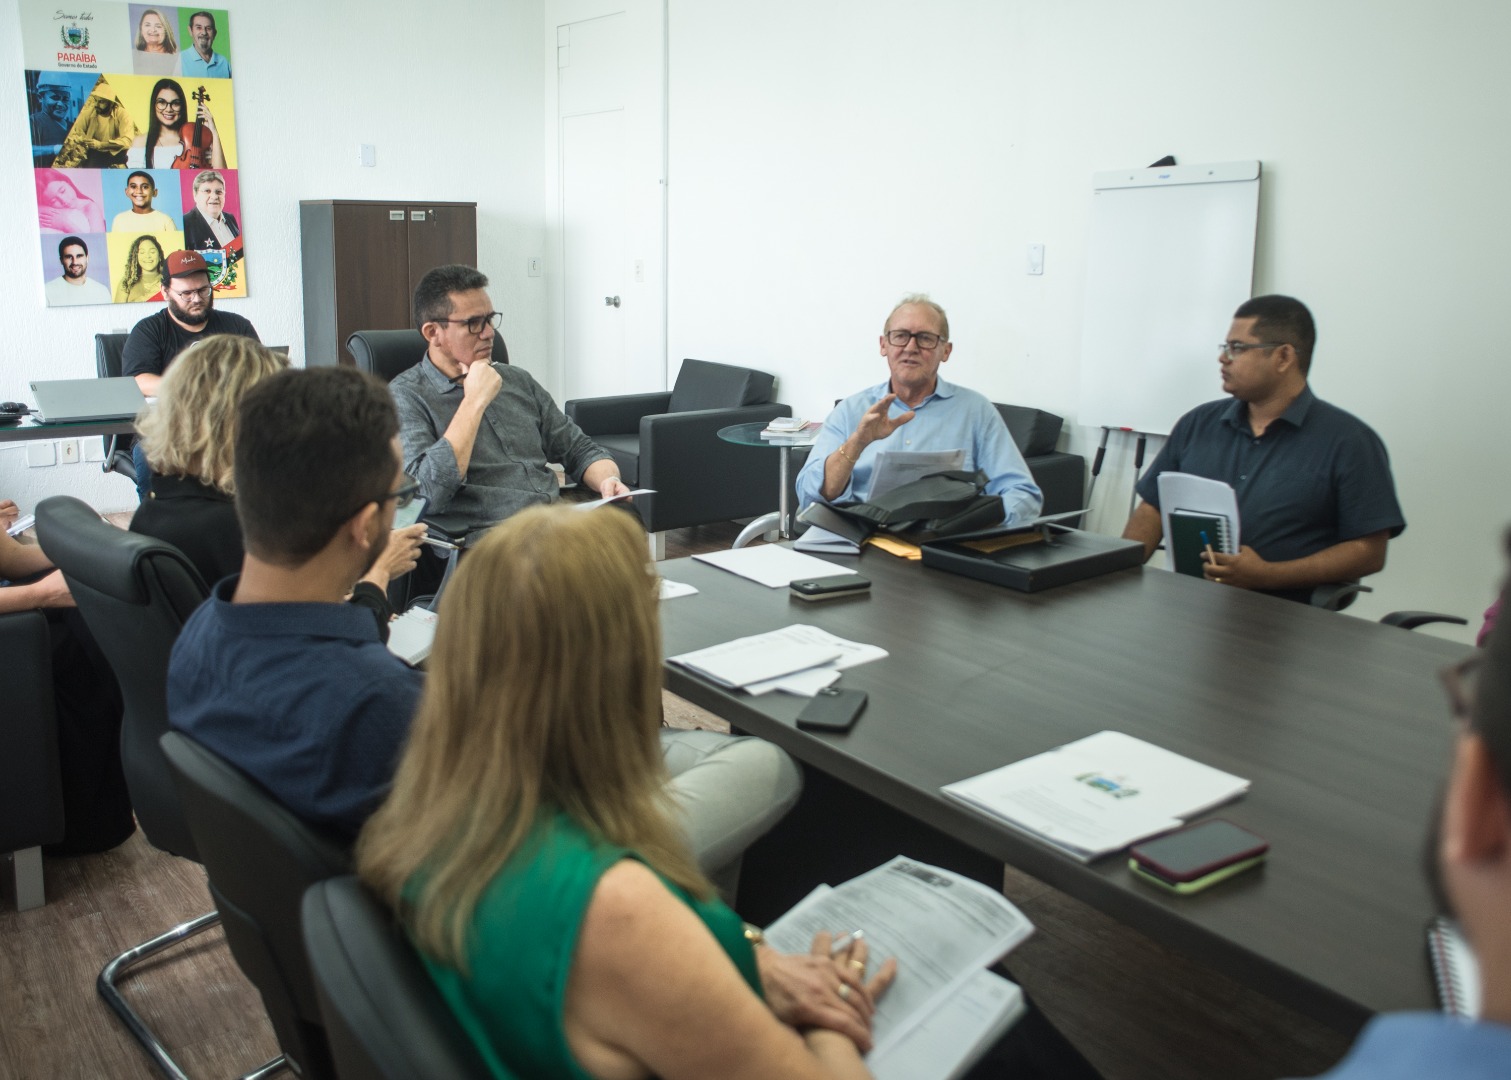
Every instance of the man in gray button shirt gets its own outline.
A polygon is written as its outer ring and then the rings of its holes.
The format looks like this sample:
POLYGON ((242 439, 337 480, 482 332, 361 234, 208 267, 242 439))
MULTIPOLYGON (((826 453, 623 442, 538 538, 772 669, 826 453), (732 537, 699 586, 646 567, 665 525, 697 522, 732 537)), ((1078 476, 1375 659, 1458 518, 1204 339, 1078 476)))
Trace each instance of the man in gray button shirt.
POLYGON ((405 471, 416 479, 429 502, 428 521, 457 537, 487 527, 528 506, 557 500, 559 482, 547 462, 561 462, 570 477, 606 497, 628 493, 611 458, 560 411, 548 393, 522 368, 491 363, 494 336, 502 316, 492 308, 486 276, 470 266, 448 265, 431 270, 421 280, 414 294, 415 322, 429 345, 424 360, 391 381, 390 388, 398 410, 405 471))

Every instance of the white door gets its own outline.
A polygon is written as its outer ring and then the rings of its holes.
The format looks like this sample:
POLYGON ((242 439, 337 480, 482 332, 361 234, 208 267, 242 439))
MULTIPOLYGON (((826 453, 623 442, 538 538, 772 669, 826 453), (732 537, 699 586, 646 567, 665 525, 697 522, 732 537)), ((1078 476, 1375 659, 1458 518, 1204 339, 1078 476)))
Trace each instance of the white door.
POLYGON ((555 99, 553 131, 548 132, 548 160, 556 165, 552 186, 557 215, 559 266, 551 313, 556 324, 563 399, 660 390, 668 386, 664 341, 663 210, 664 118, 662 78, 662 4, 645 0, 606 0, 556 0, 547 7, 553 55, 547 78, 555 99))

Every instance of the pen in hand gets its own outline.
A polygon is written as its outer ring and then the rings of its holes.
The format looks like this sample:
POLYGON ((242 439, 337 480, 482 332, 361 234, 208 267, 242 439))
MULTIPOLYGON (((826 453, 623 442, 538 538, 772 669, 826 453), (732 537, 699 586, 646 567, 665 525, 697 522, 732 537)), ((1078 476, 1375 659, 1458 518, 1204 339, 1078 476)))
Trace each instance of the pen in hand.
POLYGON ((443 540, 437 538, 433 538, 428 536, 420 537, 420 542, 432 546, 436 548, 450 551, 459 550, 459 545, 443 540))
POLYGON ((1209 540, 1208 534, 1204 531, 1199 532, 1200 538, 1204 545, 1207 562, 1211 565, 1216 565, 1214 552, 1209 540))
POLYGON ((831 946, 831 957, 836 957, 847 951, 854 944, 864 938, 864 931, 859 929, 839 936, 834 939, 831 946))

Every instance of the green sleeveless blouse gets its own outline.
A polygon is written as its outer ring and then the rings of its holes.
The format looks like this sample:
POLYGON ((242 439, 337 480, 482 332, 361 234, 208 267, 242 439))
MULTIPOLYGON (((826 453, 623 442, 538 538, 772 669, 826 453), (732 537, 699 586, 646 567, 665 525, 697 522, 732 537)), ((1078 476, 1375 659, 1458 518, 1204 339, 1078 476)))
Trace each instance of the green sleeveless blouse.
MULTIPOLYGON (((581 924, 599 878, 621 859, 638 857, 633 852, 596 841, 566 815, 556 814, 539 822, 523 847, 512 857, 482 895, 469 933, 468 975, 424 955, 424 962, 434 982, 497 1076, 509 1080, 516 1077, 591 1080, 570 1052, 563 1026, 565 994, 581 924)), ((665 885, 703 920, 754 991, 762 995, 753 947, 744 936, 742 920, 718 898, 700 902, 667 881, 665 885)))

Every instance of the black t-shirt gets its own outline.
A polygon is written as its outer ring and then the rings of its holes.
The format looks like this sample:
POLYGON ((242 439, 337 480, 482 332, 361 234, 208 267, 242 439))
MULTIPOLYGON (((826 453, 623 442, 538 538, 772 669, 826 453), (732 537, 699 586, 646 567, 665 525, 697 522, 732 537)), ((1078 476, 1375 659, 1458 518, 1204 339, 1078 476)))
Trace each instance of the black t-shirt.
POLYGON ((205 327, 198 334, 187 331, 174 321, 165 309, 139 321, 130 333, 122 353, 122 374, 127 377, 142 374, 163 374, 172 359, 185 349, 207 336, 219 334, 233 334, 261 341, 251 323, 243 316, 211 308, 205 327))

